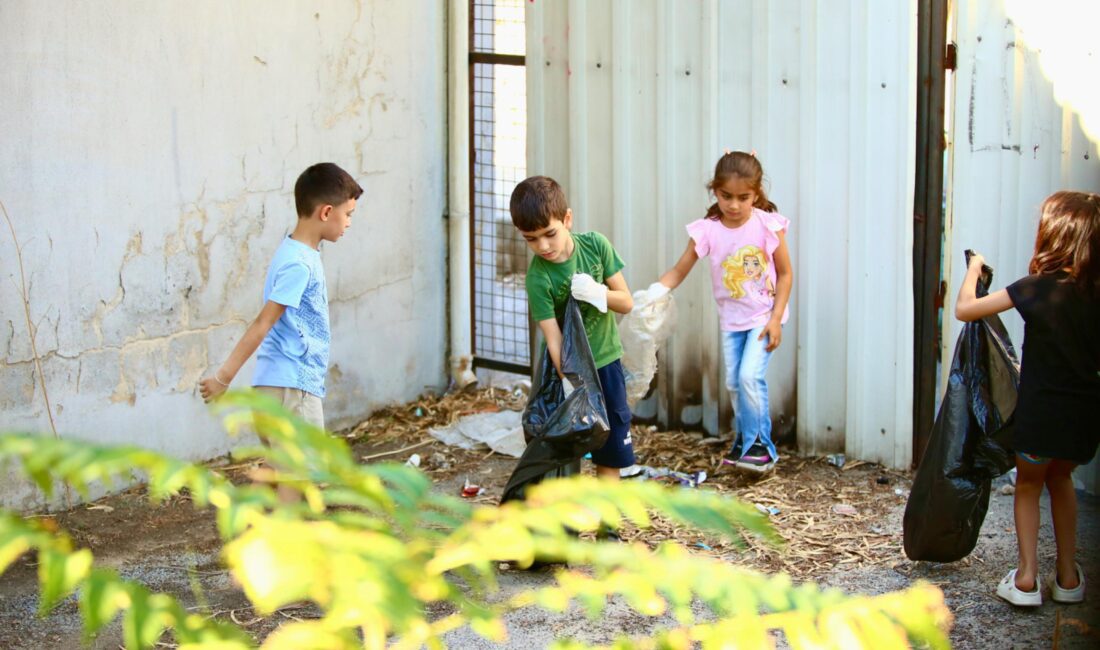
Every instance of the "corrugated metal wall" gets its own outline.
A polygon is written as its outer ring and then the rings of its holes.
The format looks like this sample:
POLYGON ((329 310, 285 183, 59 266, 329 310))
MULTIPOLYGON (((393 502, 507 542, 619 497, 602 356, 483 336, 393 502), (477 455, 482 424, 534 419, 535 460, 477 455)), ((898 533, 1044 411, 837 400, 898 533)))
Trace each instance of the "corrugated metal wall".
MULTIPOLYGON (((796 431, 803 452, 837 451, 898 467, 910 465, 912 444, 912 192, 914 171, 916 14, 914 2, 755 0, 675 0, 535 1, 527 3, 529 172, 552 175, 564 184, 580 229, 607 233, 627 262, 625 276, 632 289, 644 288, 677 259, 688 241, 683 225, 701 216, 711 201, 704 187, 723 148, 757 151, 770 181, 770 196, 792 221, 790 239, 795 275, 792 316, 769 373, 773 415, 780 430, 796 431)), ((712 432, 728 429, 730 410, 722 376, 717 318, 703 264, 676 293, 681 322, 664 353, 656 395, 637 409, 673 426, 701 426, 712 432)))
MULTIPOLYGON (((1067 71, 1046 66, 1029 34, 1038 28, 1035 14, 1012 12, 1021 3, 961 2, 957 11, 958 70, 955 86, 954 132, 948 147, 954 160, 950 184, 944 267, 949 292, 944 317, 943 367, 948 369, 961 324, 953 318, 954 299, 965 270, 962 251, 969 247, 982 252, 995 270, 994 286, 1000 288, 1026 274, 1034 243, 1039 207, 1044 198, 1058 189, 1100 191, 1100 146, 1087 138, 1073 107, 1058 105, 1052 76, 1062 83, 1096 84, 1100 76, 1100 57, 1093 38, 1092 62, 1067 71)), ((1019 351, 1024 325, 1015 310, 1002 315, 1019 351)), ((1092 492, 1100 492, 1100 475, 1095 462, 1078 473, 1092 492)))

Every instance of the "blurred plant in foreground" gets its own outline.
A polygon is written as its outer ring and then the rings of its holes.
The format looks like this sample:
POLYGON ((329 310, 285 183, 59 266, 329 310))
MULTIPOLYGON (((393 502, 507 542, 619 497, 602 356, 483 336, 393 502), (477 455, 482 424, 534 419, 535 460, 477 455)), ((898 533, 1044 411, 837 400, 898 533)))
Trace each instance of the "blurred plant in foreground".
MULTIPOLYGON (((431 490, 431 480, 417 469, 395 463, 360 465, 344 441, 293 418, 272 400, 250 392, 234 392, 218 401, 230 432, 253 426, 270 444, 240 451, 238 458, 265 460, 252 485, 235 485, 214 470, 134 447, 105 447, 69 440, 17 434, 0 436, 0 458, 18 458, 26 474, 48 493, 58 479, 87 497, 89 484, 144 473, 154 501, 186 490, 197 507, 214 507, 226 564, 259 614, 305 599, 315 602, 323 613, 320 619, 284 624, 265 639, 264 649, 442 648, 445 633, 466 625, 490 641, 506 640, 505 613, 534 606, 560 613, 577 601, 595 618, 613 596, 647 617, 669 614, 676 623, 648 638, 621 638, 615 648, 771 648, 779 631, 793 648, 946 648, 951 616, 937 587, 924 584, 876 597, 850 596, 810 584, 794 585, 786 575, 766 576, 711 558, 693 555, 671 541, 656 547, 581 540, 574 533, 620 526, 625 520, 645 528, 653 512, 706 533, 738 542, 747 534, 778 542, 765 517, 736 500, 709 491, 670 489, 651 482, 606 483, 585 476, 549 482, 530 488, 527 500, 496 507, 475 505, 431 490), (534 560, 567 562, 551 584, 524 590, 493 603, 498 562, 529 566, 534 560), (276 487, 289 485, 302 496, 298 503, 280 503, 276 487), (713 615, 700 622, 691 610, 692 602, 704 603, 713 615), (447 615, 431 618, 429 604, 450 603, 447 615)), ((74 550, 70 538, 15 514, 0 511, 0 573, 27 551, 37 551, 42 615, 76 591, 88 639, 121 612, 127 648, 152 648, 168 630, 181 648, 253 648, 252 638, 239 627, 185 611, 171 595, 154 593, 108 569, 97 568, 88 549, 74 550)), ((557 648, 586 648, 584 644, 562 639, 557 648)))

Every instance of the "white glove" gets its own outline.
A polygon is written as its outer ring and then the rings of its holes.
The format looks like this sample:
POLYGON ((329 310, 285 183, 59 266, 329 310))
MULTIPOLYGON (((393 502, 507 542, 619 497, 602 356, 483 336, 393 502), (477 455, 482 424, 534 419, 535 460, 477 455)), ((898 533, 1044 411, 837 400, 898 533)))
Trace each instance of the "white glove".
POLYGON ((670 288, 660 282, 653 282, 647 289, 647 297, 651 302, 659 299, 668 294, 671 290, 670 288))
POLYGON ((606 285, 596 282, 594 278, 587 274, 575 274, 572 278, 571 289, 572 295, 575 299, 589 303, 596 307, 601 313, 607 313, 607 298, 608 288, 606 285))
POLYGON ((561 379, 563 390, 563 397, 567 398, 575 389, 567 377, 562 377, 561 379))

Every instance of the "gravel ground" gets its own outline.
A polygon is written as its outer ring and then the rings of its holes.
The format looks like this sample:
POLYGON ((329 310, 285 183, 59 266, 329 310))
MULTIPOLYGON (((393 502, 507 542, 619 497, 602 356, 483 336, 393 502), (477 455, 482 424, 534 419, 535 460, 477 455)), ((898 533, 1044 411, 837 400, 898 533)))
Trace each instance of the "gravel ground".
MULTIPOLYGON (((799 564, 790 562, 790 553, 813 553, 814 546, 799 546, 796 525, 804 514, 827 520, 831 505, 841 501, 857 504, 859 512, 814 533, 819 538, 833 534, 853 551, 806 555, 810 573, 797 576, 854 593, 875 594, 905 588, 918 578, 935 583, 943 590, 956 621, 950 637, 955 648, 1077 648, 1100 648, 1100 596, 1076 607, 1046 603, 1036 611, 1021 612, 992 596, 994 585, 1014 565, 1016 552, 1011 497, 996 490, 1007 480, 998 480, 977 548, 966 560, 950 564, 911 563, 900 552, 901 520, 910 477, 868 464, 843 472, 820 460, 786 456, 773 483, 783 510, 774 520, 790 546, 787 558, 765 550, 743 559, 764 572, 799 564), (870 551, 852 547, 851 537, 861 535, 873 541, 870 551), (802 485, 802 489, 787 492, 789 485, 802 485)), ((267 618, 257 617, 222 568, 218 556, 221 547, 210 512, 194 510, 187 498, 175 498, 158 506, 147 503, 140 488, 53 516, 59 526, 72 534, 78 544, 92 549, 100 566, 109 566, 155 590, 173 593, 188 607, 201 608, 243 625, 258 641, 284 621, 318 615, 312 607, 283 610, 267 618)), ((36 617, 37 587, 33 558, 25 555, 0 579, 0 649, 117 649, 122 643, 117 621, 87 645, 81 645, 81 623, 72 597, 43 619, 36 617)), ((591 643, 607 643, 621 634, 644 635, 671 621, 640 616, 620 601, 612 601, 601 618, 592 622, 576 608, 560 615, 533 608, 508 615, 509 641, 501 646, 487 642, 467 629, 454 630, 445 640, 452 648, 542 648, 555 639, 568 637, 591 643)), ((455 494, 467 478, 487 488, 480 501, 495 503, 514 464, 514 459, 444 447, 440 442, 416 448, 441 492, 455 494)), ((1079 557, 1086 575, 1100 581, 1100 558, 1094 549, 1100 547, 1100 499, 1080 493, 1079 498, 1079 557)), ((507 570, 500 573, 501 597, 554 580, 552 572, 507 570)), ((753 500, 764 498, 768 491, 719 474, 705 485, 753 500)), ((423 427, 408 427, 405 435, 371 443, 360 441, 355 448, 360 455, 398 449, 423 438, 409 432, 423 427)), ((660 441, 675 438, 678 446, 687 435, 645 431, 653 442, 639 444, 639 456, 653 464, 663 456, 660 441)), ((1040 558, 1045 576, 1053 572, 1053 535, 1045 498, 1040 558)), ((635 539, 650 541, 679 534, 659 527, 652 531, 631 531, 635 539)), ((721 454, 720 444, 709 454, 721 454)))

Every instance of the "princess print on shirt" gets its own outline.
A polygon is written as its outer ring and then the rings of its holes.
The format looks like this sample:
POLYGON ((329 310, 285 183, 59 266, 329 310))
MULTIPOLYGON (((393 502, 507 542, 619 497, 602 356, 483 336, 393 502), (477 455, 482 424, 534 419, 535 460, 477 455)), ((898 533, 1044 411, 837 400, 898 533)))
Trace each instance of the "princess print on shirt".
POLYGON ((730 297, 736 300, 747 299, 757 303, 770 306, 774 300, 775 292, 774 284, 768 274, 768 262, 766 254, 759 246, 747 245, 738 250, 736 254, 729 256, 721 263, 724 271, 723 282, 730 293, 730 297))

